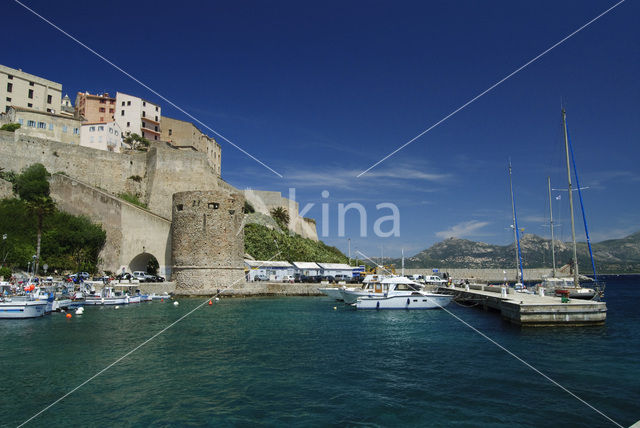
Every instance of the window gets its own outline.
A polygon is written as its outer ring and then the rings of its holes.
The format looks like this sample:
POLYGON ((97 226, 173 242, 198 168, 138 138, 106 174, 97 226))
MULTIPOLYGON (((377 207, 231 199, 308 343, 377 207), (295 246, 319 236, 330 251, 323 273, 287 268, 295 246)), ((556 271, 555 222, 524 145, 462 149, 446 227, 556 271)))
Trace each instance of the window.
POLYGON ((74 128, 74 132, 73 130, 74 135, 79 135, 79 128, 74 128))
POLYGON ((106 111, 104 107, 100 107, 99 110, 99 112, 105 112, 106 111))
POLYGON ((125 114, 125 110, 122 110, 121 112, 121 116, 124 116, 125 114))
POLYGON ((130 127, 130 122, 127 122, 126 126, 129 127, 130 127))
POLYGON ((116 129, 114 132, 116 137, 117 135, 118 137, 119 133, 116 129))
POLYGON ((157 136, 158 135, 154 136, 154 140, 156 140, 157 142, 158 138, 157 136))
POLYGON ((33 89, 29 89, 28 94, 28 98, 33 99, 34 92, 33 89))
POLYGON ((142 113, 142 117, 146 117, 146 114, 144 110, 142 113))
POLYGON ((34 86, 34 82, 29 82, 30 87, 31 86, 34 86))
POLYGON ((54 125, 55 124, 51 123, 49 125, 49 130, 52 131, 54 130, 54 125))
POLYGON ((127 105, 130 106, 131 105, 131 101, 127 101, 127 105))
POLYGON ((8 79, 11 80, 13 79, 13 75, 8 75, 8 79))
POLYGON ((44 122, 38 122, 38 128, 42 129, 46 129, 46 123, 44 122))
POLYGON ((183 204, 177 204, 176 209, 177 207, 177 211, 183 211, 184 207, 183 204))
POLYGON ((155 130, 157 133, 158 129, 158 126, 155 126, 155 130))
POLYGON ((32 120, 28 120, 27 125, 29 127, 34 127, 36 126, 36 122, 32 120))
POLYGON ((146 102, 144 100, 143 102, 143 106, 146 106, 146 102))
POLYGON ((9 102, 11 102, 12 99, 10 97, 6 97, 6 101, 9 102))
POLYGON ((106 100, 104 99, 100 99, 100 103, 102 104, 106 104, 106 100))
POLYGON ((155 116, 155 121, 158 122, 159 120, 158 121, 158 116, 155 116))
POLYGON ((145 122, 142 122, 142 128, 146 128, 146 126, 145 122))
POLYGON ((125 106, 125 101, 122 101, 122 104, 120 105, 125 106))
POLYGON ((18 123, 21 125, 25 124, 24 123, 24 121, 21 117, 19 120, 18 118, 18 123))
POLYGON ((114 113, 115 111, 115 109, 111 108, 109 108, 109 113, 114 113))
POLYGON ((98 131, 104 131, 104 126, 98 126, 98 131))
POLYGON ((32 108, 33 106, 33 104, 31 103, 29 103, 27 104, 28 108, 32 108))
POLYGON ((155 111, 159 111, 159 107, 157 105, 155 108, 155 111))
POLYGON ((112 101, 111 99, 109 104, 114 105, 115 104, 115 100, 112 99, 112 101))
POLYGON ((52 95, 48 95, 47 98, 47 103, 50 104, 52 103, 52 95))
POLYGON ((89 129, 90 132, 95 132, 96 129, 95 126, 91 126, 89 129))
POLYGON ((62 127, 62 131, 63 133, 67 133, 68 129, 67 125, 63 125, 62 127))
POLYGON ((109 128, 109 133, 112 134, 113 134, 113 129, 111 128, 109 128))
POLYGON ((209 204, 208 202, 208 208, 211 209, 218 209, 219 207, 219 203, 214 202, 210 202, 209 204))
POLYGON ((45 110, 49 113, 52 113, 52 109, 48 108, 45 110))
POLYGON ((171 136, 172 134, 172 129, 169 129, 168 131, 168 135, 171 136))
POLYGON ((9 82, 8 84, 7 82, 7 91, 8 93, 12 92, 13 84, 9 82))

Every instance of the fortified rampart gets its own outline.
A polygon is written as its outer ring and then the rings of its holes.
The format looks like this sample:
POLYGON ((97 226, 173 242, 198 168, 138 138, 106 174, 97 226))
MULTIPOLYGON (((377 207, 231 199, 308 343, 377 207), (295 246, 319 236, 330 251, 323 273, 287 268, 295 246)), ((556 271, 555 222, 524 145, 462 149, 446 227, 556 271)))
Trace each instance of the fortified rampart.
POLYGON ((318 241, 316 225, 314 220, 305 218, 299 215, 299 206, 298 202, 283 197, 281 193, 276 191, 265 191, 249 189, 244 190, 244 195, 248 202, 250 202, 256 211, 270 216, 270 211, 275 208, 281 207, 286 209, 290 216, 289 229, 303 237, 318 241))
POLYGON ((12 185, 11 183, 2 179, 0 179, 0 199, 13 197, 12 196, 13 194, 12 185))
POLYGON ((88 216, 93 222, 101 223, 106 232, 106 243, 100 255, 100 269, 115 272, 120 271, 123 267, 129 272, 140 270, 146 271, 147 264, 153 255, 158 261, 160 274, 168 278, 171 274, 171 222, 167 219, 140 208, 82 182, 56 173, 50 178, 51 195, 60 209, 71 214, 88 216))
POLYGON ((223 190, 215 191, 192 191, 173 194, 172 242, 173 268, 173 278, 176 283, 176 292, 181 295, 213 294, 218 290, 240 283, 244 283, 244 236, 243 229, 244 207, 244 197, 239 193, 230 193, 223 190))

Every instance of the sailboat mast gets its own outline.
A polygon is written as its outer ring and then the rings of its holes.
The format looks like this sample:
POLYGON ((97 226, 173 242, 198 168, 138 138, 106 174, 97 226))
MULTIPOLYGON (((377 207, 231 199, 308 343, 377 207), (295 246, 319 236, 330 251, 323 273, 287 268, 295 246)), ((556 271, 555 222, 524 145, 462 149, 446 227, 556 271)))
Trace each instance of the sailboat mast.
POLYGON ((566 113, 564 109, 562 109, 562 120, 565 143, 566 159, 568 182, 568 187, 570 211, 572 236, 573 248, 573 264, 574 284, 576 287, 580 287, 579 280, 579 276, 577 258, 577 251, 575 229, 574 213, 572 191, 571 171, 567 128, 566 121, 566 113))
POLYGON ((520 262, 520 253, 517 222, 515 207, 514 195, 513 191, 512 172, 511 162, 509 162, 509 175, 510 189, 512 208, 513 221, 514 239, 514 244, 516 267, 516 283, 523 281, 523 277, 522 266, 520 262))
POLYGON ((550 211, 550 219, 551 241, 552 263, 552 277, 555 278, 556 274, 555 251, 554 242, 554 227, 553 222, 552 203, 550 177, 547 178, 548 184, 549 205, 550 211))

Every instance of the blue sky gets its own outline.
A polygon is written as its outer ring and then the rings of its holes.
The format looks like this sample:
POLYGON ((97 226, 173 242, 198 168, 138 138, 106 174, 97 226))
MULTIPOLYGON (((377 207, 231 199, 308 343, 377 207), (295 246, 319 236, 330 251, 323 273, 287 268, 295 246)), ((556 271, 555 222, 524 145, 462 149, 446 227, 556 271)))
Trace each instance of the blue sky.
MULTIPOLYGON (((553 187, 566 187, 560 116, 561 101, 565 105, 581 181, 593 241, 621 237, 640 230, 639 168, 640 30, 637 24, 640 4, 629 0, 507 81, 360 178, 356 175, 614 4, 610 1, 473 2, 469 1, 399 2, 362 1, 342 2, 198 2, 114 1, 105 9, 102 3, 23 1, 28 5, 283 175, 282 179, 218 138, 223 148, 223 178, 239 188, 278 190, 286 194, 292 186, 301 205, 315 203, 306 216, 329 221, 329 233, 323 240, 346 251, 349 236, 353 247, 373 256, 399 256, 402 248, 410 255, 450 235, 504 245, 512 240, 507 165, 511 157, 519 221, 525 232, 549 236, 546 176, 551 176, 553 187), (400 211, 400 237, 381 238, 373 235, 374 222, 391 211, 375 209, 379 203, 394 203, 400 211), (361 237, 359 221, 354 211, 346 216, 345 237, 338 236, 338 203, 361 202, 367 211, 367 237, 361 237), (329 215, 323 217, 321 203, 327 204, 329 215)), ((185 117, 179 112, 12 1, 3 4, 5 44, 0 63, 57 81, 73 99, 76 91, 122 91, 162 103, 164 116, 185 117)), ((560 239, 570 239, 566 192, 554 205, 560 239)))

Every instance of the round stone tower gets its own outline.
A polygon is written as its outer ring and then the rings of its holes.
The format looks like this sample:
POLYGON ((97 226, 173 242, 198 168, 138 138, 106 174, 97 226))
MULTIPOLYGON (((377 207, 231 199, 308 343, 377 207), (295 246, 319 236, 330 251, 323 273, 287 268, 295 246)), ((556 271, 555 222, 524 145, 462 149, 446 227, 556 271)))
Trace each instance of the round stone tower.
POLYGON ((174 265, 172 275, 176 283, 176 293, 193 295, 202 294, 215 294, 216 290, 229 287, 244 281, 244 235, 243 230, 244 198, 241 194, 231 193, 225 190, 215 190, 211 191, 191 191, 181 192, 173 194, 172 219, 172 256, 174 265))

